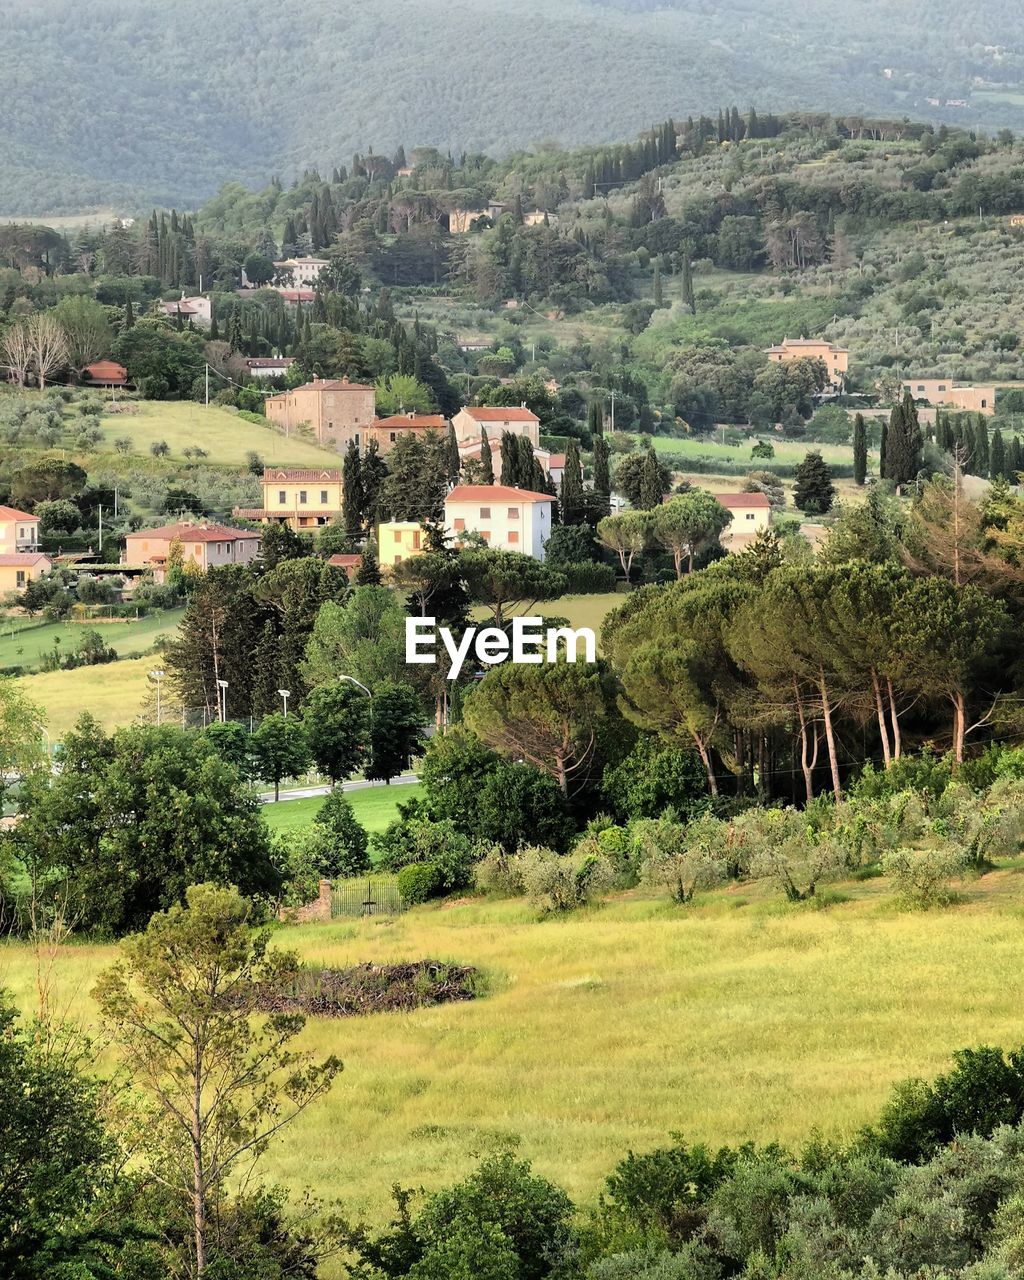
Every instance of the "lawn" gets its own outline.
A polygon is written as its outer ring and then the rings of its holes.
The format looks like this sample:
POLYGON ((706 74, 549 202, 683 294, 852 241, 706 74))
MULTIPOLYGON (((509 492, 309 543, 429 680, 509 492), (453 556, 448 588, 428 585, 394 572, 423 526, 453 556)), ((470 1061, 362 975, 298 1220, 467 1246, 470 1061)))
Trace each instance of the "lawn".
MULTIPOLYGON (((599 636, 602 622, 607 613, 625 601, 625 594, 611 593, 567 596, 539 603, 529 610, 529 616, 543 617, 554 616, 568 619, 573 628, 590 627, 599 636)), ((473 616, 480 621, 489 615, 486 609, 479 607, 473 610, 473 616)))
MULTIPOLYGON (((319 1054, 339 1053, 346 1069, 329 1099, 302 1118, 270 1150, 263 1171, 293 1192, 310 1185, 322 1197, 342 1196, 350 1212, 381 1218, 391 1184, 434 1187, 465 1173, 494 1140, 515 1135, 539 1171, 560 1181, 581 1203, 594 1200, 609 1169, 631 1148, 647 1150, 679 1131, 687 1140, 800 1142, 813 1131, 848 1136, 875 1116, 893 1080, 938 1072, 961 1045, 1020 1044, 1019 973, 1023 955, 1021 873, 1005 869, 970 888, 960 906, 930 913, 900 913, 880 880, 843 887, 848 899, 821 910, 789 907, 757 886, 716 893, 686 909, 635 891, 589 913, 541 922, 525 902, 463 902, 415 909, 401 918, 288 928, 276 937, 312 962, 334 965, 433 958, 480 966, 489 980, 489 994, 478 1002, 365 1019, 310 1022, 303 1040, 319 1054)), ((87 993, 97 973, 114 958, 113 947, 70 947, 57 958, 58 1000, 89 1025, 95 1012, 87 993)), ((33 1003, 34 958, 30 948, 9 942, 0 953, 0 980, 26 1009, 33 1003)))
POLYGON ((78 668, 74 670, 33 674, 19 678, 19 684, 27 696, 42 707, 46 716, 47 727, 54 742, 73 725, 84 711, 88 711, 107 729, 131 723, 142 711, 144 701, 152 688, 146 674, 155 667, 156 658, 150 657, 124 659, 111 664, 78 668))
MULTIPOLYGON (((718 440, 707 438, 652 436, 652 442, 657 452, 687 458, 703 457, 717 459, 745 469, 756 469, 772 463, 794 465, 801 462, 808 451, 819 451, 827 462, 839 464, 852 465, 853 460, 852 447, 843 445, 831 445, 799 440, 784 440, 772 437, 771 442, 775 450, 775 457, 768 461, 750 458, 750 451, 758 437, 754 437, 740 445, 723 444, 718 440)), ((761 438, 768 439, 770 433, 762 433, 761 438)), ((870 455, 877 460, 877 451, 870 455)))
MULTIPOLYGON (((406 803, 420 792, 417 784, 404 784, 397 786, 382 786, 351 791, 346 794, 360 824, 370 833, 381 832, 396 817, 399 803, 406 803)), ((326 798, 321 796, 266 804, 262 812, 273 834, 291 833, 309 827, 326 798)))
POLYGON ((191 402, 141 402, 139 412, 103 416, 102 423, 104 439, 99 448, 111 451, 117 438, 126 437, 132 439, 132 453, 148 455, 152 444, 162 441, 169 445, 171 460, 183 461, 183 449, 200 447, 208 452, 205 462, 215 465, 246 466, 248 452, 255 451, 267 464, 303 467, 326 466, 340 467, 340 457, 294 435, 288 438, 271 428, 251 423, 222 408, 191 402))
POLYGON ((67 653, 74 649, 86 630, 98 631, 106 644, 112 647, 122 656, 134 656, 149 650, 160 636, 174 634, 183 616, 184 608, 146 615, 137 620, 121 620, 113 622, 91 619, 79 622, 43 623, 21 618, 0 619, 0 671, 11 667, 34 668, 39 666, 42 655, 52 649, 58 640, 63 653, 67 653))

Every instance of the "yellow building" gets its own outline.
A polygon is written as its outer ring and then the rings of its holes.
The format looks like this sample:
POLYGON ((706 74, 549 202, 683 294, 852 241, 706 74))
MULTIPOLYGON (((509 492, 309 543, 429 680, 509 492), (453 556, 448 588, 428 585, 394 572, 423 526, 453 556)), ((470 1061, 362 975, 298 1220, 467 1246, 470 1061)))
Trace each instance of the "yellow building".
POLYGON ((266 468, 262 476, 263 496, 263 508, 235 508, 235 517, 269 523, 287 524, 296 531, 316 530, 341 515, 343 508, 342 472, 338 469, 302 469, 266 468))
POLYGON ((39 544, 39 518, 8 506, 0 505, 0 554, 36 550, 39 544))
POLYGON ((849 351, 823 339, 791 339, 787 337, 781 345, 770 347, 766 353, 770 362, 785 363, 803 359, 819 359, 823 361, 828 371, 830 383, 833 389, 839 389, 843 386, 849 363, 849 351))
POLYGON ((995 413, 996 390, 994 386, 956 386, 952 379, 912 379, 903 381, 903 387, 916 400, 923 400, 934 406, 950 408, 962 412, 974 412, 989 416, 995 413))
POLYGON ((378 556, 380 565, 384 568, 397 566, 410 557, 420 554, 423 550, 424 530, 419 522, 395 522, 381 523, 378 529, 378 556))
POLYGON ((49 571, 53 563, 42 553, 23 552, 25 553, 0 553, 0 598, 14 592, 20 592, 32 581, 49 571))

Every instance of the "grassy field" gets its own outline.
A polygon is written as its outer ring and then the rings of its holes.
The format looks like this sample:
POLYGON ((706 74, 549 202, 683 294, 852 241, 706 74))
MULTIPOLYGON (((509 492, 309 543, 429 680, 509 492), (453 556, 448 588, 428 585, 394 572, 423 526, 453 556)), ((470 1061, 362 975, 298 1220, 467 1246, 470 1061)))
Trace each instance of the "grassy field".
MULTIPOLYGON (((398 786, 383 786, 357 790, 346 793, 358 821, 370 833, 381 832, 396 817, 399 803, 406 803, 420 793, 418 784, 405 784, 398 786)), ((263 815, 272 832, 276 834, 290 833, 308 827, 323 804, 326 797, 312 797, 268 804, 263 807, 263 815)))
POLYGON ((55 741, 72 726, 84 711, 89 712, 107 729, 132 723, 140 713, 147 695, 152 690, 146 676, 156 663, 153 657, 125 658, 112 664, 79 668, 75 670, 33 674, 19 678, 19 683, 25 694, 44 709, 51 738, 55 741))
MULTIPOLYGON (((622 603, 625 598, 625 594, 612 593, 575 596, 566 596, 537 604, 529 612, 529 616, 547 617, 552 616, 567 618, 574 628, 589 627, 599 634, 602 621, 608 612, 622 603)), ((488 610, 476 607, 473 611, 474 618, 481 619, 487 616, 488 610)))
MULTIPOLYGON (((433 958, 480 966, 489 980, 489 994, 478 1002, 365 1019, 311 1022, 303 1035, 308 1047, 342 1056, 346 1069, 330 1098, 288 1130, 267 1156, 264 1173, 294 1191, 310 1185, 323 1197, 342 1196, 351 1212, 381 1216, 391 1184, 433 1187, 464 1173, 493 1140, 518 1134, 522 1152, 584 1204, 596 1196, 604 1177, 629 1148, 649 1149, 678 1131, 691 1140, 734 1143, 748 1138, 798 1143, 813 1131, 847 1136, 875 1116, 893 1080, 940 1071, 954 1048, 983 1043, 1016 1046, 1022 1039, 1018 987, 1023 950, 1021 872, 1005 869, 968 888, 960 906, 927 914, 897 912, 883 881, 843 886, 848 899, 821 910, 788 907, 756 886, 710 895, 691 909, 632 892, 586 914, 541 923, 526 903, 473 901, 416 909, 396 919, 283 929, 277 939, 313 962, 334 965, 433 958)), ((115 956, 113 947, 67 948, 56 961, 60 999, 88 1026, 95 1015, 88 991, 96 975, 115 956)), ((33 1002, 34 962, 30 948, 13 942, 0 949, 0 979, 27 1009, 33 1002)))
MULTIPOLYGON (((654 436, 652 442, 657 452, 682 457, 709 457, 749 469, 756 469, 767 464, 762 460, 750 458, 750 453, 754 439, 739 445, 722 444, 719 440, 654 436)), ((810 450, 818 451, 828 463, 852 465, 853 458, 851 446, 822 444, 813 442, 772 438, 771 442, 775 450, 774 463, 797 465, 810 450)), ((877 464, 877 451, 870 456, 877 464)))
POLYGON ((116 438, 131 437, 133 453, 148 455, 151 445, 162 440, 169 445, 171 460, 183 460, 183 449, 199 447, 207 451, 206 463, 217 465, 245 466, 247 452, 254 451, 268 464, 302 467, 323 466, 340 467, 339 456, 295 436, 287 438, 271 428, 248 422, 222 408, 190 402, 142 402, 138 413, 107 415, 102 419, 103 441, 99 448, 112 452, 116 438))
POLYGON ((37 667, 43 654, 50 651, 58 640, 64 654, 73 650, 86 630, 98 630, 107 645, 111 646, 122 656, 134 656, 149 650, 160 636, 175 633, 185 609, 176 609, 145 616, 137 620, 121 620, 113 622, 91 619, 81 622, 68 622, 40 624, 27 619, 0 619, 0 670, 12 667, 37 667))

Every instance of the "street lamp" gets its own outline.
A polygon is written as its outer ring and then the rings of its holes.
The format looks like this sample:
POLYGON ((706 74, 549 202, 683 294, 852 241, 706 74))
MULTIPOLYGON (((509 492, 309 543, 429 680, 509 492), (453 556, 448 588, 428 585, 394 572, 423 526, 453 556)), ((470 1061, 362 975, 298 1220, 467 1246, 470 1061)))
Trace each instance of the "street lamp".
POLYGON ((159 727, 162 721, 162 709, 161 684, 166 672, 162 669, 155 669, 149 673, 149 677, 156 684, 156 722, 159 727))
POLYGON ((227 696, 228 682, 218 678, 217 683, 219 689, 218 702, 218 717, 221 723, 226 722, 227 704, 227 696))
POLYGON ((286 720, 288 712, 288 700, 291 695, 291 690, 279 689, 277 692, 282 699, 284 711, 284 717, 286 720))

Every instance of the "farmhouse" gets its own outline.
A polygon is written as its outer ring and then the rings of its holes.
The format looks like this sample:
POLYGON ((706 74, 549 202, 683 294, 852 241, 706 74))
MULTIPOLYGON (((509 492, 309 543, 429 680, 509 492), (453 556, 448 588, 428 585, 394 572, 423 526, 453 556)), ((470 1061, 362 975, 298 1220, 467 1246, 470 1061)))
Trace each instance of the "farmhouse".
POLYGON ((423 549, 423 526, 418 522, 403 522, 394 521, 381 523, 378 528, 378 557, 380 565, 394 567, 411 557, 419 554, 423 549))
POLYGON ((123 388, 128 385, 128 373, 125 367, 113 361, 106 360, 96 362, 85 367, 79 372, 82 383, 92 387, 112 389, 123 388))
POLYGON ((360 451, 365 451, 375 418, 375 390, 373 386, 350 383, 347 377, 339 380, 314 378, 312 382, 268 398, 264 404, 268 420, 289 434, 305 425, 310 428, 318 444, 342 453, 353 440, 360 451))
POLYGON ((39 521, 38 517, 8 506, 0 506, 0 553, 14 553, 38 550, 39 542, 39 521))
POLYGON ((327 524, 343 512, 342 477, 340 469, 300 469, 266 468, 262 476, 263 508, 236 508, 233 513, 236 517, 268 523, 286 524, 296 531, 312 530, 327 524))
POLYGON ((305 257, 294 257, 275 262, 274 265, 280 284, 287 288, 303 288, 315 286, 321 273, 331 264, 327 259, 307 256, 305 257))
POLYGON ((382 455, 389 453, 401 435, 410 434, 421 437, 433 432, 438 433, 446 431, 448 427, 448 420, 442 415, 424 415, 409 412, 390 416, 373 422, 371 438, 377 441, 379 451, 382 455))
POLYGON ((209 328, 212 323, 212 311, 210 298, 202 296, 186 297, 183 293, 180 299, 160 302, 157 309, 166 317, 172 319, 180 319, 184 322, 193 324, 203 328, 209 328))
POLYGON ((716 493, 712 495, 732 516, 732 522, 721 535, 721 544, 728 551, 737 552, 745 550, 753 541, 761 530, 769 528, 771 524, 771 507, 768 499, 762 492, 749 493, 716 493))
POLYGON ((250 563, 258 557, 261 540, 259 532, 206 523, 194 524, 180 522, 152 529, 142 530, 127 535, 123 563, 131 565, 144 564, 151 567, 158 582, 164 581, 173 549, 180 546, 182 565, 190 565, 202 572, 214 567, 250 563))
POLYGON ((786 363, 802 359, 819 359, 823 361, 828 371, 830 384, 834 390, 842 389, 849 364, 849 351, 824 339, 791 339, 787 337, 781 345, 773 346, 766 351, 769 361, 777 363, 786 363))
POLYGON ((445 526, 459 543, 460 535, 477 534, 490 548, 520 552, 542 562, 545 557, 544 546, 551 534, 553 499, 550 495, 497 484, 493 485, 458 485, 449 493, 445 502, 445 526))
POLYGON ((245 361, 246 368, 251 379, 266 380, 284 376, 295 363, 295 359, 291 357, 284 358, 250 358, 245 361))
POLYGON ((956 386, 952 379, 908 379, 903 381, 903 387, 916 400, 921 400, 938 407, 946 407, 963 412, 973 412, 991 416, 995 413, 996 390, 994 386, 956 386))
POLYGON ((11 592, 21 591, 32 581, 49 571, 52 567, 52 561, 42 553, 24 552, 20 553, 0 553, 0 598, 11 592))
POLYGON ((524 405, 517 407, 469 406, 461 410, 452 420, 459 443, 481 440, 481 432, 484 428, 492 439, 506 432, 527 437, 535 449, 539 447, 540 419, 524 405))

